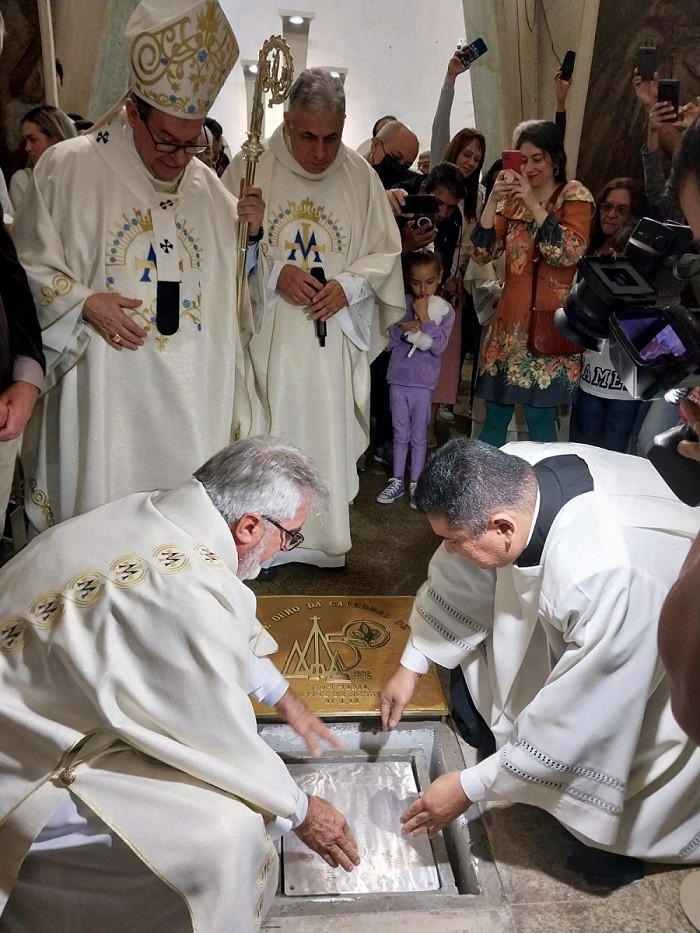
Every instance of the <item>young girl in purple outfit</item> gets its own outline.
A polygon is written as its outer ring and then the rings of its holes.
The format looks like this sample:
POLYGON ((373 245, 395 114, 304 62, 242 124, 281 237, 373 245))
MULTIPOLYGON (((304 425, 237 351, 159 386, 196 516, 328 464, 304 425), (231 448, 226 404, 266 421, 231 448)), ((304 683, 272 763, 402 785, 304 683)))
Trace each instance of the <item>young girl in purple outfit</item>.
POLYGON ((402 320, 390 328, 388 348, 391 352, 387 380, 390 386, 390 402, 394 435, 393 456, 393 477, 377 498, 378 503, 389 504, 406 492, 404 478, 407 455, 410 445, 410 500, 413 508, 413 493, 427 455, 427 429, 430 422, 432 395, 440 373, 440 355, 444 351, 455 320, 454 308, 436 294, 441 280, 442 264, 439 254, 425 250, 410 253, 407 262, 407 280, 412 293, 406 296, 407 313, 402 320))

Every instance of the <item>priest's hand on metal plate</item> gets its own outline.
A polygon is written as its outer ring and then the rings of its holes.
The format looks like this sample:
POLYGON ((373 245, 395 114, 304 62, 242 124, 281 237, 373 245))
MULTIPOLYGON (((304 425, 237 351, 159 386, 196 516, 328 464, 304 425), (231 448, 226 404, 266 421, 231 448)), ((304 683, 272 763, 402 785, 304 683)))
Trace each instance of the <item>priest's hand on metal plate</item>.
POLYGON ((409 836, 415 836, 427 831, 429 838, 433 837, 469 808, 471 802, 464 792, 460 779, 460 772, 455 771, 439 776, 426 791, 421 793, 416 801, 409 806, 401 816, 402 834, 409 836))
POLYGON ((343 815, 324 799, 316 796, 309 796, 307 816, 301 825, 294 830, 299 839, 311 849, 317 853, 333 868, 340 867, 350 873, 360 862, 356 841, 343 815))
POLYGON ((275 290, 290 303, 306 307, 323 287, 321 283, 297 266, 288 263, 282 269, 279 274, 275 290))
POLYGON ((321 741, 325 741, 339 750, 344 750, 344 744, 320 718, 311 710, 303 699, 290 687, 274 707, 282 719, 289 724, 305 742, 310 753, 317 757, 321 755, 322 751, 321 741))
POLYGON ((420 675, 400 665, 398 670, 385 685, 380 694, 380 704, 382 727, 385 731, 395 727, 400 720, 405 707, 411 700, 420 675))
POLYGON ((316 295, 308 305, 309 317, 314 320, 327 321, 348 304, 347 298, 343 289, 339 282, 330 278, 324 287, 316 295))
POLYGON ((244 181, 241 180, 239 197, 237 205, 237 213, 239 221, 248 223, 249 227, 249 235, 256 236, 263 224, 265 207, 261 188, 256 186, 244 186, 244 181))
POLYGON ((144 342, 148 333, 128 316, 123 309, 136 309, 143 303, 139 300, 127 298, 117 293, 106 293, 96 293, 88 297, 83 304, 82 315, 83 319, 94 328, 111 347, 116 350, 126 349, 137 350, 144 342))

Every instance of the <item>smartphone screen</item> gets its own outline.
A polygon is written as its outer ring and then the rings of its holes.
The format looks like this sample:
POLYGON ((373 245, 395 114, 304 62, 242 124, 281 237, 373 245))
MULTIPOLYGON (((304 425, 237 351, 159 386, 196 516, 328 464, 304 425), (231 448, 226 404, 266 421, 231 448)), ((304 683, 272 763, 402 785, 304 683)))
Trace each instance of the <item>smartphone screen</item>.
POLYGON ((649 46, 643 46, 638 48, 637 61, 637 70, 640 77, 645 81, 649 81, 653 80, 656 69, 656 65, 657 51, 655 47, 649 46))
POLYGON ((572 50, 567 50, 561 64, 560 72, 560 76, 563 81, 570 81, 573 73, 575 63, 576 53, 572 50))
POLYGON ((486 44, 482 38, 478 38, 468 45, 458 49, 455 54, 460 60, 464 66, 468 66, 474 61, 488 51, 486 44))
POLYGON ((673 104, 676 115, 678 115, 680 98, 680 83, 678 79, 660 79, 658 83, 658 102, 667 101, 673 104))

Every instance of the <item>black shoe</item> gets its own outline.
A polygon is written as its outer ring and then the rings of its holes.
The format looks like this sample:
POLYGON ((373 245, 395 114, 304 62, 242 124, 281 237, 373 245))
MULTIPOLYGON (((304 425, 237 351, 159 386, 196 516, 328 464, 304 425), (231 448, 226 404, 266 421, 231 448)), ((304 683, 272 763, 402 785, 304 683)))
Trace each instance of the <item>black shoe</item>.
POLYGON ((588 884, 614 889, 645 877, 645 864, 639 859, 632 857, 609 852, 586 846, 574 837, 575 843, 575 852, 567 859, 567 867, 571 870, 582 875, 588 884))
POLYGON ((270 582, 276 579, 280 569, 274 565, 273 567, 261 568, 255 580, 263 582, 270 582))

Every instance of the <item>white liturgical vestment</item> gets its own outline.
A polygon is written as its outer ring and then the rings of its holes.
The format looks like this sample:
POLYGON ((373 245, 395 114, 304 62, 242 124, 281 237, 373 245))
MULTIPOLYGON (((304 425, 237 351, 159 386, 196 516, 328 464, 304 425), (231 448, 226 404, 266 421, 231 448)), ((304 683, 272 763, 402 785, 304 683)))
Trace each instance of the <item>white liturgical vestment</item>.
MULTIPOLYGON (((253 433, 268 433, 294 443, 316 461, 331 484, 329 511, 320 517, 311 516, 304 527, 305 545, 293 554, 302 558, 304 548, 341 556, 351 548, 348 506, 359 490, 356 463, 369 444, 370 360, 385 346, 388 327, 406 314, 400 263, 400 235, 377 174, 366 161, 342 144, 334 163, 325 171, 315 175, 304 170, 287 149, 282 126, 274 132, 256 170, 255 182, 262 190, 266 205, 265 237, 261 243, 261 262, 264 268, 268 312, 259 333, 252 338, 245 351, 249 383, 253 388, 253 433), (326 346, 321 347, 305 308, 290 303, 275 289, 280 272, 287 263, 305 270, 322 267, 326 278, 339 281, 349 302, 327 322, 326 346)), ((222 177, 229 190, 237 193, 243 169, 242 160, 238 157, 222 177)))
POLYGON ((199 482, 193 478, 173 491, 134 494, 51 528, 0 571, 0 852, 0 912, 31 843, 71 792, 119 836, 151 871, 183 899, 197 931, 252 931, 266 910, 276 887, 277 860, 265 826, 275 817, 292 818, 301 794, 280 758, 259 737, 249 696, 249 655, 264 656, 277 648, 255 617, 255 595, 236 577, 237 553, 231 533, 199 482))
POLYGON ((496 737, 497 752, 462 774, 462 784, 469 799, 502 799, 543 807, 588 845, 644 859, 683 863, 700 862, 700 751, 677 725, 671 711, 668 682, 657 652, 657 627, 661 606, 700 527, 700 513, 678 501, 648 461, 583 445, 514 443, 503 449, 532 463, 572 453, 586 462, 594 488, 567 501, 553 519, 537 566, 482 570, 441 546, 432 559, 428 579, 417 595, 410 621, 412 633, 401 663, 418 672, 426 658, 449 668, 461 666, 474 703, 496 737))
MULTIPOLYGON (((45 153, 24 198, 12 232, 36 302, 47 358, 47 391, 40 400, 25 434, 23 457, 27 485, 26 506, 32 525, 39 530, 134 491, 174 486, 184 481, 198 466, 248 428, 246 395, 241 364, 241 338, 254 330, 250 314, 239 324, 236 309, 236 203, 209 169, 196 158, 189 163, 177 184, 160 183, 150 174, 136 152, 123 111, 99 131, 61 143, 45 153), (112 292, 141 301, 140 307, 124 311, 148 333, 144 345, 135 351, 114 349, 81 317, 84 300, 97 292, 112 292), (156 299, 159 281, 176 282, 177 330, 166 336, 156 326, 156 299), (238 421, 231 422, 235 395, 237 400, 238 421)), ((259 301, 263 301, 261 276, 250 276, 260 286, 259 301)))

